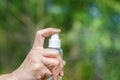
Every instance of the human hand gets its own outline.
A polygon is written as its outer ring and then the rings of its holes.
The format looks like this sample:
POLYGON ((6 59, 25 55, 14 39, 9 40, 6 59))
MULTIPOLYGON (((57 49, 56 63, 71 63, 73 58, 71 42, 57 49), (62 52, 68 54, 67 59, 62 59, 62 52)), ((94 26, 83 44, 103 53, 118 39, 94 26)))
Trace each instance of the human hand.
POLYGON ((51 76, 53 76, 53 80, 57 80, 57 76, 63 76, 63 72, 64 62, 61 57, 58 51, 56 50, 51 49, 47 49, 43 47, 44 45, 44 41, 45 37, 49 36, 50 35, 55 33, 59 33, 61 31, 58 29, 52 28, 49 28, 45 29, 37 31, 33 47, 32 48, 24 61, 20 67, 12 73, 12 77, 13 75, 14 79, 19 80, 45 80, 49 78, 51 76))

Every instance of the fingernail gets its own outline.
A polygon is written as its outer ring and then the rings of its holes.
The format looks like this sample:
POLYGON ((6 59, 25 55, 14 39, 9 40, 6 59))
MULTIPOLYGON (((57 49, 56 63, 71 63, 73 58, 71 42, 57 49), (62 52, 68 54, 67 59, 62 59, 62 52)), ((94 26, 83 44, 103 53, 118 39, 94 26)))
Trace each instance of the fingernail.
POLYGON ((56 29, 60 32, 62 30, 60 29, 56 29))
POLYGON ((62 72, 60 72, 60 76, 63 76, 65 74, 62 72))

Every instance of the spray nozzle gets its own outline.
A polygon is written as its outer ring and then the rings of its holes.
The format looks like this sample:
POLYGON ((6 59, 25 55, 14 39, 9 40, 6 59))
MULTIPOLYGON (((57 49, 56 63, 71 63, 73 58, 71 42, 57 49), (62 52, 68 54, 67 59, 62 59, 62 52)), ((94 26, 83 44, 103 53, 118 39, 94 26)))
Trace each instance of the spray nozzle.
POLYGON ((60 48, 61 46, 61 42, 59 38, 59 34, 53 34, 49 40, 49 44, 48 47, 55 48, 60 48))
POLYGON ((59 39, 59 34, 53 34, 51 37, 51 39, 59 39))

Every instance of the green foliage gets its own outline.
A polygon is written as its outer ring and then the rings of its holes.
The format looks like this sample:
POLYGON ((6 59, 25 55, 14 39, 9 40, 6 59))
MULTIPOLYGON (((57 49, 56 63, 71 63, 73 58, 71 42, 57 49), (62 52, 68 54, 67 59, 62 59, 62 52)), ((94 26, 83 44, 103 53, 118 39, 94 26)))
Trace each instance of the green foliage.
MULTIPOLYGON (((18 67, 22 62, 32 46, 33 41, 35 33, 37 30, 51 26, 62 29, 61 35, 62 43, 62 47, 64 51, 64 59, 66 60, 65 73, 63 80, 120 80, 120 63, 119 65, 120 59, 120 36, 119 38, 120 32, 120 1, 118 0, 19 0, 21 1, 15 0, 1 0, 0 3, 0 73, 12 71, 18 67)), ((46 40, 45 46, 46 45, 48 41, 46 40)))

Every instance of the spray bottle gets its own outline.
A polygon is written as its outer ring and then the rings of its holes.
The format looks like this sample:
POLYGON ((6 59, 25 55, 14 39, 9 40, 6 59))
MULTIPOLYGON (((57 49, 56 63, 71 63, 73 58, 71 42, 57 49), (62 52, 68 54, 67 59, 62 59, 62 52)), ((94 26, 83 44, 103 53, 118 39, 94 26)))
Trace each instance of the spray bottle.
MULTIPOLYGON (((53 34, 49 40, 49 42, 48 46, 50 49, 54 49, 58 50, 62 58, 63 54, 63 51, 61 47, 61 40, 59 38, 59 34, 53 34)), ((59 76, 57 80, 62 80, 62 77, 59 76)), ((48 80, 53 80, 51 76, 48 80)))

